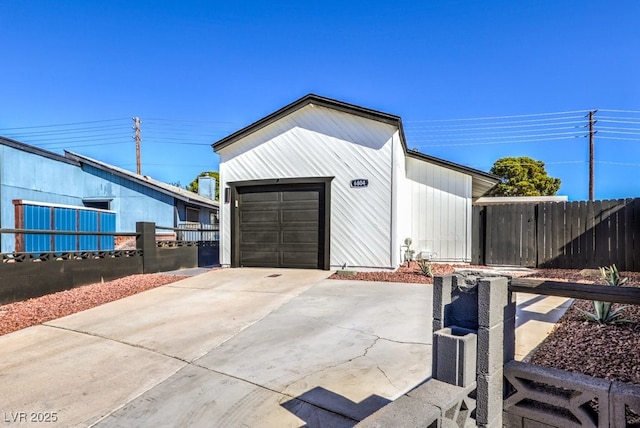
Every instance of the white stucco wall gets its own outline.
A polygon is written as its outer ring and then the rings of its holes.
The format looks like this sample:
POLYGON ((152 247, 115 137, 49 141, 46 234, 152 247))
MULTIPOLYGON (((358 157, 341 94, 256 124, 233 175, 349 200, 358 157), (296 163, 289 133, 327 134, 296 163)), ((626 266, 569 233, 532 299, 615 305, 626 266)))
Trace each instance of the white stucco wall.
POLYGON ((410 214, 408 236, 414 241, 412 246, 416 253, 423 251, 434 254, 433 259, 439 261, 458 261, 467 262, 471 260, 472 176, 414 158, 406 157, 406 185, 410 193, 407 207, 410 214))
MULTIPOLYGON (((397 266, 397 242, 392 242, 392 189, 392 161, 393 139, 400 145, 399 133, 397 127, 324 107, 308 105, 220 150, 220 169, 221 189, 226 188, 228 182, 280 178, 309 177, 335 177, 331 184, 331 218, 330 263, 333 268, 339 266, 388 268, 397 266), (359 177, 370 180, 367 188, 350 188, 350 181, 359 177)), ((231 263, 230 232, 230 204, 221 203, 221 264, 226 265, 231 263)))

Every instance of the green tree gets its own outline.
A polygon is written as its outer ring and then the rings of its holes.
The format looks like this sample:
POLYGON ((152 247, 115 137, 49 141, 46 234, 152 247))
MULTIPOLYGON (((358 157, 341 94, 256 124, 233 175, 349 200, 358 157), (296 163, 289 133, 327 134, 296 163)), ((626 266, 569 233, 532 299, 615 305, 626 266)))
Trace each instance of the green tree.
POLYGON ((205 177, 209 176, 215 178, 216 182, 215 195, 215 200, 219 201, 219 186, 220 188, 219 172, 215 171, 204 171, 199 174, 190 184, 186 186, 186 189, 195 193, 198 193, 198 177, 205 177))
POLYGON ((489 196, 552 196, 556 194, 560 187, 561 183, 560 179, 551 177, 546 173, 544 162, 535 160, 528 157, 506 157, 497 160, 489 172, 502 178, 501 182, 492 188, 487 194, 489 196))

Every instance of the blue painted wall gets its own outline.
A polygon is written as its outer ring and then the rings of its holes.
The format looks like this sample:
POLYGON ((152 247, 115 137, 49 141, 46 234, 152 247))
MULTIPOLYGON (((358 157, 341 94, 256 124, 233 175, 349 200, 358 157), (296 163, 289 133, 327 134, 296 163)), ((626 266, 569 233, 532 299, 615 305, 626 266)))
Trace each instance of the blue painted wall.
MULTIPOLYGON (((136 221, 149 221, 161 226, 173 226, 175 217, 174 198, 170 196, 104 171, 85 165, 83 170, 78 164, 50 158, 0 144, 0 227, 5 228, 15 228, 14 206, 11 200, 18 199, 64 205, 83 206, 83 199, 112 199, 110 209, 117 212, 115 230, 119 232, 135 232, 136 221)), ((15 248, 14 235, 4 233, 0 241, 0 252, 12 252, 15 248)))
POLYGON ((83 196, 87 199, 112 199, 110 209, 118 213, 116 221, 116 230, 120 232, 135 232, 137 221, 154 222, 159 226, 174 227, 174 198, 170 196, 108 172, 83 164, 84 176, 83 196))

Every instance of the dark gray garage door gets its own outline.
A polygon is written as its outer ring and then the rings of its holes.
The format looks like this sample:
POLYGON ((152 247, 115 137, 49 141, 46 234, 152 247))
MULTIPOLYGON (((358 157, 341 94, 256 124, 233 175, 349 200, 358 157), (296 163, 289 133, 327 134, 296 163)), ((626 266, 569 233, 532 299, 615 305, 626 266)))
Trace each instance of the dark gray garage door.
POLYGON ((286 185, 252 186, 238 188, 237 243, 238 266, 267 267, 318 268, 323 267, 324 239, 324 184, 305 184, 303 185, 286 185))

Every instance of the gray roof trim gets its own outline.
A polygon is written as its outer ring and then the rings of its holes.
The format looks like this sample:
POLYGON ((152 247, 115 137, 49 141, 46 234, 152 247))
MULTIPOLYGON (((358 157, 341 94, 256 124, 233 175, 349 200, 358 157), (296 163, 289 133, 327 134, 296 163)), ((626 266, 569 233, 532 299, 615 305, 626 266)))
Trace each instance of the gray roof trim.
POLYGON ((0 145, 2 145, 33 154, 45 157, 54 160, 70 164, 76 166, 80 165, 77 161, 55 153, 33 146, 13 140, 9 138, 0 136, 0 145))
POLYGON ((209 199, 197 194, 175 186, 155 180, 146 176, 141 176, 130 171, 117 167, 65 150, 65 155, 69 159, 73 160, 81 164, 86 164, 132 181, 153 189, 159 192, 173 197, 179 200, 195 205, 206 208, 219 208, 219 202, 209 199))
POLYGON ((386 113, 358 106, 333 99, 313 94, 308 94, 271 114, 212 144, 213 150, 216 152, 257 131, 301 108, 311 104, 329 108, 363 117, 396 126, 401 127, 401 121, 400 117, 386 113))

